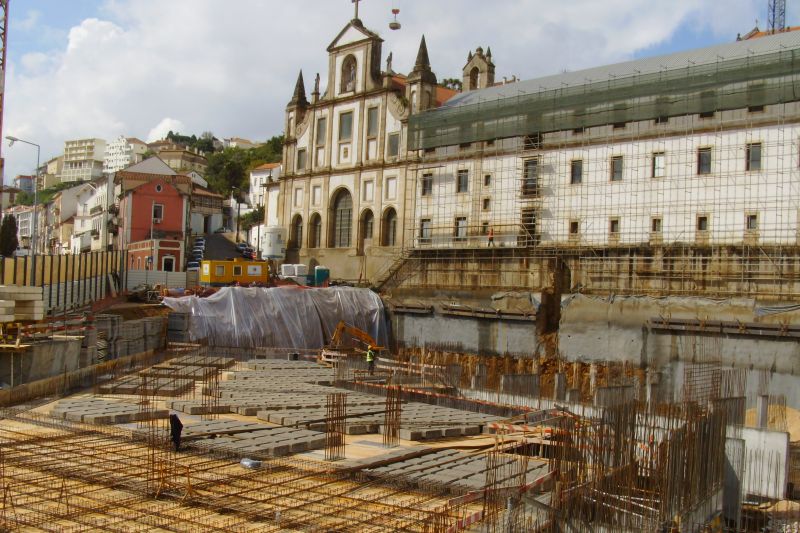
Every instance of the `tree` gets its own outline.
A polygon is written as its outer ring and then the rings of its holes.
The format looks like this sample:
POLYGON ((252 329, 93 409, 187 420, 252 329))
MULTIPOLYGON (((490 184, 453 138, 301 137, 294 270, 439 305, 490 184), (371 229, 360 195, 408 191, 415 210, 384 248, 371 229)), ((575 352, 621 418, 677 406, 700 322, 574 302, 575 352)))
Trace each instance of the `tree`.
POLYGON ((245 231, 247 231, 254 226, 263 223, 264 219, 264 213, 265 209, 264 206, 258 206, 257 208, 247 214, 243 215, 239 218, 241 228, 245 231))
POLYGON ((18 247, 17 228, 17 223, 15 217, 10 214, 4 217, 2 223, 0 226, 0 255, 7 257, 13 256, 14 252, 18 247))
POLYGON ((441 81, 441 85, 442 85, 450 89, 461 91, 463 86, 463 81, 456 78, 446 78, 441 81))

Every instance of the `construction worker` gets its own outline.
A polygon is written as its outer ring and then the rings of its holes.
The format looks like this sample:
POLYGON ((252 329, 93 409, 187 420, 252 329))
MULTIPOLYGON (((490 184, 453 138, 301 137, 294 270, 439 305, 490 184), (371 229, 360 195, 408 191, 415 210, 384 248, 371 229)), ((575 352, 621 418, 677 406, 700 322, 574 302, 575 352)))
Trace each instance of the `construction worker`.
POLYGON ((375 354, 373 350, 371 345, 368 345, 366 353, 366 361, 368 365, 368 370, 370 375, 373 375, 374 371, 375 359, 375 354))

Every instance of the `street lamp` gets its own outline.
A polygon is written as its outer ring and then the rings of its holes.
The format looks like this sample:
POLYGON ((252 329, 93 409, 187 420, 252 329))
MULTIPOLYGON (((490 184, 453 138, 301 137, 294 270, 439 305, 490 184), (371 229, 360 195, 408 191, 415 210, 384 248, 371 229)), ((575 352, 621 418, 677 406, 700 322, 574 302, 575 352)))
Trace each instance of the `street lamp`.
POLYGON ((31 241, 32 269, 34 282, 35 285, 36 267, 36 247, 37 237, 38 215, 38 182, 40 159, 40 146, 35 143, 12 136, 5 136, 9 143, 10 148, 16 141, 36 147, 37 153, 36 174, 33 185, 34 191, 33 221, 33 225, 31 241))

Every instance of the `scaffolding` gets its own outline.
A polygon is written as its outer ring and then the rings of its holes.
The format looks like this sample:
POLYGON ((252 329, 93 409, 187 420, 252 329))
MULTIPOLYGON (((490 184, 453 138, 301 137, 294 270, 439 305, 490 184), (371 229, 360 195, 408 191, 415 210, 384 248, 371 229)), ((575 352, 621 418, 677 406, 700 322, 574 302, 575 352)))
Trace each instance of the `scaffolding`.
POLYGON ((405 191, 404 249, 399 259, 387 261, 376 276, 384 286, 455 288, 470 287, 537 288, 551 286, 553 276, 564 277, 566 288, 580 287, 587 292, 626 294, 785 297, 800 297, 800 178, 798 144, 800 136, 800 37, 786 33, 750 42, 544 78, 487 89, 409 119, 409 150, 417 150, 405 191))

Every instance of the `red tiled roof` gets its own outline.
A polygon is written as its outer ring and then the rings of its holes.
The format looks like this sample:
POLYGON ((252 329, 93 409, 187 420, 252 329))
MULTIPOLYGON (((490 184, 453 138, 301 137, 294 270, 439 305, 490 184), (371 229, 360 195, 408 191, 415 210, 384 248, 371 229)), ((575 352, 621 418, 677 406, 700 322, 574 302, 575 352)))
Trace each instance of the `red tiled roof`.
POLYGON ((224 198, 222 195, 213 192, 205 188, 196 185, 193 189, 193 194, 201 196, 224 198))
MULTIPOLYGON (((440 106, 458 93, 458 91, 440 85, 436 85, 436 95, 435 93, 436 106, 440 106)), ((406 85, 406 76, 397 74, 392 77, 393 87, 397 89, 404 89, 406 85)))
MULTIPOLYGON (((747 40, 769 36, 776 34, 769 31, 765 31, 759 30, 758 26, 746 34, 739 37, 740 40, 747 40)), ((775 33, 782 33, 800 30, 800 26, 795 26, 793 27, 788 27, 785 29, 775 33)))

